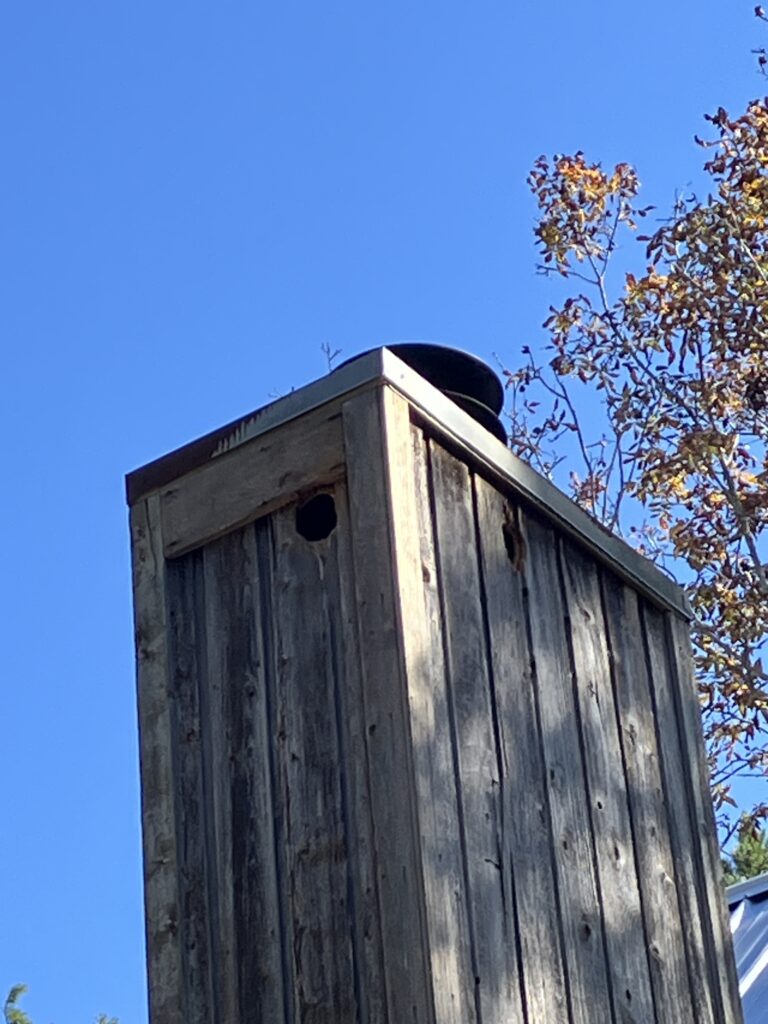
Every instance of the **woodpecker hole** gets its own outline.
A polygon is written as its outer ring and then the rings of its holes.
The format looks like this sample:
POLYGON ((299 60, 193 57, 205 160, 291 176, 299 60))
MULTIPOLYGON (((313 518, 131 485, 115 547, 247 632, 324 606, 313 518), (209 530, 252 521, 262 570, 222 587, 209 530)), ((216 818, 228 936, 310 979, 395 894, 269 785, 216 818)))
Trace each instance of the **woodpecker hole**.
POLYGON ((504 543, 508 557, 513 566, 517 566, 518 556, 518 552, 516 539, 512 528, 509 523, 505 523, 502 528, 504 543))
POLYGON ((319 494, 300 505, 296 511, 296 530, 302 537, 311 542, 316 542, 327 538, 337 526, 337 517, 334 499, 330 494, 319 494))
POLYGON ((525 565, 525 543, 522 535, 515 521, 513 509, 506 507, 502 529, 503 541, 508 558, 515 572, 523 573, 525 565))

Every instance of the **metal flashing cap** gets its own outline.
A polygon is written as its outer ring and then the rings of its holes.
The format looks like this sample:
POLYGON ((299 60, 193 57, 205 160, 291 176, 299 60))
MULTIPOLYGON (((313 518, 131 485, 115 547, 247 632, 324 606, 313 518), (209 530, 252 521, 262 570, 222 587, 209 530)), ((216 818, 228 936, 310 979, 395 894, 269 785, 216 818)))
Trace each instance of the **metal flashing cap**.
MULTIPOLYGON (((499 417, 504 402, 504 388, 497 374, 483 361, 473 354, 457 348, 426 342, 402 342, 385 346, 394 354, 443 393, 506 445, 508 439, 506 431, 499 417)), ((367 353, 361 353, 346 362, 350 362, 367 353)))

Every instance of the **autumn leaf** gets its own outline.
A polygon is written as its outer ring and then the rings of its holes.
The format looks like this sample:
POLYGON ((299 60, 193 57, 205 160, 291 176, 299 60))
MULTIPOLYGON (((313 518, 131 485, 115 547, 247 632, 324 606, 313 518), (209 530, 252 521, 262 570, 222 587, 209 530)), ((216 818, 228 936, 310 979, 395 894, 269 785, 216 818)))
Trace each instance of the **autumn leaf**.
POLYGON ((608 527, 624 535, 684 583, 694 611, 693 638, 715 804, 725 829, 733 822, 731 784, 742 773, 768 775, 768 750, 765 739, 767 677, 760 660, 768 635, 768 104, 754 100, 735 118, 723 107, 707 117, 713 137, 697 140, 709 156, 704 168, 712 181, 709 197, 682 196, 652 235, 633 236, 639 181, 634 169, 622 162, 608 172, 581 153, 538 159, 528 181, 540 208, 536 234, 544 272, 555 272, 578 286, 546 320, 550 355, 540 359, 528 348, 524 380, 511 374, 511 447, 553 480, 567 466, 572 497, 608 527), (625 273, 620 293, 611 297, 606 284, 608 267, 621 233, 640 246, 635 270, 625 273), (594 437, 585 425, 599 407, 604 419, 594 437))

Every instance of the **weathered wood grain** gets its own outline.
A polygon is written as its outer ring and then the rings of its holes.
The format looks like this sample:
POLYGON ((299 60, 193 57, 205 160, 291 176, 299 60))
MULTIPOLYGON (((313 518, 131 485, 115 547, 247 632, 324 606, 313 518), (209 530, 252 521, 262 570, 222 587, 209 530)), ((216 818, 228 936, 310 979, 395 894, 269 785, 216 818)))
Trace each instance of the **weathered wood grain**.
POLYGON ((490 656, 498 708, 498 729, 503 765, 501 820, 503 871, 510 881, 509 888, 516 922, 527 1022, 565 1022, 568 1014, 553 866, 552 839, 546 793, 545 774, 528 641, 523 581, 524 551, 507 549, 519 535, 515 512, 500 493, 478 476, 475 480, 479 549, 481 558, 483 592, 490 640, 490 656))
POLYGON ((693 1024, 691 997, 672 850, 656 734, 655 718, 637 594, 613 575, 605 572, 602 581, 608 639, 611 648, 615 694, 630 805, 647 946, 658 1024, 693 1024))
POLYGON ((497 747, 495 695, 489 675, 487 642, 481 596, 471 478, 467 466, 433 443, 429 447, 434 506, 434 520, 450 701, 458 775, 459 799, 479 1016, 483 1024, 509 1024, 523 1020, 514 923, 507 876, 503 868, 505 842, 502 798, 503 768, 497 747))
POLYGON ((435 1024, 424 903, 424 885, 418 829, 415 781, 408 708, 407 677, 403 638, 408 624, 399 597, 400 575, 407 570, 398 553, 398 543, 413 553, 413 546, 403 541, 403 530, 416 532, 415 506, 398 503, 398 481, 403 478, 401 466, 409 464, 410 428, 407 403, 386 389, 353 397, 343 407, 350 517, 366 729, 367 764, 377 855, 377 883, 390 1024, 408 1021, 435 1024))
MULTIPOLYGON (((224 748, 224 724, 220 676, 211 673, 210 642, 216 638, 208 631, 205 610, 201 607, 197 626, 204 641, 197 643, 202 674, 198 681, 198 711, 200 726, 200 745, 199 749, 204 817, 203 841, 205 849, 207 936, 210 947, 210 988, 212 1003, 211 1018, 218 1024, 230 1024, 238 1019, 236 989, 233 983, 234 949, 234 936, 231 931, 231 866, 228 862, 231 846, 228 824, 226 765, 227 753, 224 748)), ((208 591, 205 567, 205 554, 203 550, 199 577, 203 601, 207 599, 208 591)))
POLYGON ((175 822, 175 782, 171 757, 171 728, 168 683, 169 662, 165 602, 166 583, 158 498, 151 496, 132 508, 131 517, 137 687, 141 769, 145 905, 150 1014, 153 1024, 178 1024, 181 1020, 181 963, 175 822))
POLYGON ((711 954, 708 948, 708 923, 705 916, 706 896, 699 867, 700 849, 692 828, 691 807, 693 796, 681 741, 681 727, 668 655, 664 616, 662 612, 645 604, 643 608, 643 619, 649 665, 653 688, 658 741, 661 757, 666 800, 669 810, 669 827, 681 905, 687 962, 690 976, 695 1020, 699 1024, 709 1024, 718 1019, 713 998, 713 978, 711 972, 711 954))
POLYGON ((403 468, 402 485, 406 489, 412 480, 413 491, 403 504, 413 501, 417 507, 418 536, 409 530, 406 537, 409 542, 418 541, 411 551, 403 550, 400 590, 402 599, 407 602, 406 653, 414 764, 415 768, 430 956, 436 1016, 439 1024, 473 1024, 478 1020, 474 997, 475 987, 467 899, 461 848, 461 832, 456 784, 456 770, 449 712, 446 672, 443 650, 443 627, 434 544, 426 444, 422 432, 414 427, 412 431, 412 463, 403 468))
POLYGON ((669 611, 666 616, 670 649, 679 701, 679 710, 684 756, 688 763, 691 777, 694 818, 694 836, 700 846, 701 866, 706 897, 705 906, 713 941, 714 972, 723 1021, 727 1024, 741 1024, 743 1017, 738 991, 738 981, 725 897, 721 879, 722 870, 702 732, 701 714, 695 686, 688 623, 669 611))
POLYGON ((269 621, 269 561, 262 567, 258 550, 270 544, 270 523, 264 521, 220 539, 204 548, 207 675, 210 691, 207 698, 208 726, 212 739, 206 750, 212 777, 210 838, 215 848, 215 889, 218 899, 214 966, 219 978, 216 1024, 244 1024, 251 1021, 266 1024, 282 1024, 288 1017, 284 995, 284 954, 286 937, 283 933, 274 823, 282 813, 276 808, 270 767, 273 726, 269 689, 274 686, 274 668, 263 633, 263 621, 269 621))
POLYGON ((337 680, 345 665, 340 650, 339 609, 330 605, 324 576, 334 569, 329 540, 308 542, 296 530, 295 509, 290 507, 273 514, 273 531, 275 550, 272 590, 277 668, 276 689, 278 792, 284 810, 287 883, 293 938, 292 962, 297 1020, 309 1024, 328 1024, 357 1018, 352 916, 348 896, 348 854, 345 834, 337 724, 337 680))
POLYGON ((333 483, 343 475, 342 425, 338 406, 327 406, 254 439, 229 453, 222 455, 160 491, 165 557, 175 557, 287 504, 307 490, 333 483))
POLYGON ((597 871, 605 929, 611 991, 616 1019, 620 1021, 654 1021, 654 1010, 629 811, 624 765, 618 731, 609 660, 609 654, 597 567, 594 561, 569 542, 561 546, 565 598, 570 628, 577 697, 597 863, 597 871))
POLYGON ((557 554, 557 539, 552 530, 527 515, 522 521, 526 556, 525 570, 529 596, 529 616, 550 807, 556 855, 556 867, 573 1024, 593 1024, 594 1020, 611 1021, 612 1010, 608 984, 602 917, 595 868, 595 851, 590 827, 589 806, 579 734, 579 713, 574 693, 557 554))
MULTIPOLYGON (((508 507, 501 461, 482 470, 474 446, 442 446, 430 417, 390 387, 368 382, 367 388, 233 447, 137 503, 132 515, 152 1024, 741 1024, 683 622, 648 605, 572 540, 560 504, 534 514, 508 507), (327 538, 310 542, 296 531, 296 502, 323 487, 333 493, 339 522, 327 538)), ((624 579, 640 580, 636 565, 624 579)))
POLYGON ((370 786, 367 767, 361 660, 358 645, 356 607, 347 490, 342 482, 336 485, 334 492, 338 524, 329 541, 329 556, 323 581, 327 591, 329 607, 335 610, 329 621, 332 631, 332 648, 341 668, 336 674, 337 720, 342 798, 349 863, 348 883, 355 968, 355 981, 360 1024, 384 1024, 387 1020, 386 991, 376 879, 376 850, 371 811, 370 786))
POLYGON ((176 783, 175 825, 177 845, 183 992, 183 1024, 213 1024, 216 995, 213 972, 212 911, 210 900, 211 867, 206 836, 210 823, 207 811, 202 746, 202 730, 205 724, 201 717, 200 693, 207 685, 204 622, 204 584, 202 554, 198 551, 168 566, 168 606, 171 666, 170 695, 172 729, 171 745, 176 783))

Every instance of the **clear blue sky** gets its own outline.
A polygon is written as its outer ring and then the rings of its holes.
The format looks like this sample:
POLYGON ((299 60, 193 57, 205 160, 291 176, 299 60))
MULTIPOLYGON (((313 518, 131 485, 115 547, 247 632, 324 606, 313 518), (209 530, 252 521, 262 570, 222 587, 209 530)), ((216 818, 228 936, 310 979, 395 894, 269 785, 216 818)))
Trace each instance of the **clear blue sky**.
POLYGON ((102 1009, 131 1024, 146 1022, 129 558, 122 480, 124 472, 325 372, 321 343, 352 353, 388 341, 422 338, 453 343, 513 363, 520 344, 535 343, 552 292, 534 273, 533 210, 523 179, 538 153, 582 148, 598 159, 635 162, 652 201, 663 204, 695 177, 703 158, 691 141, 704 112, 722 104, 736 109, 768 87, 757 75, 749 49, 766 40, 748 2, 687 0, 454 3, 172 2, 69 0, 2 4, 0 21, 0 336, 2 347, 2 590, 0 594, 0 806, 2 810, 0 990, 22 980, 32 987, 25 1006, 37 1024, 86 1024, 102 1009))

